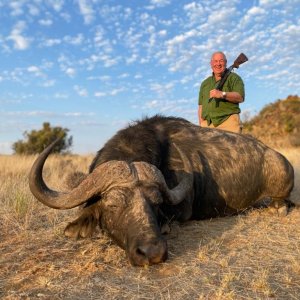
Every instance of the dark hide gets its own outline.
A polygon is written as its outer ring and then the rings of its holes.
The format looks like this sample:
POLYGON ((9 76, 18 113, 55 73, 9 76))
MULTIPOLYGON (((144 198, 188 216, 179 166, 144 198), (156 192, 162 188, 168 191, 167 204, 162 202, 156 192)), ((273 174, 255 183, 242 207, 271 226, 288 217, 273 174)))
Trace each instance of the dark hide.
POLYGON ((182 118, 166 117, 158 115, 135 123, 120 131, 106 143, 102 149, 98 152, 90 167, 90 172, 98 165, 111 160, 119 160, 131 162, 136 161, 144 161, 154 165, 161 170, 169 187, 172 188, 177 185, 179 179, 183 176, 182 165, 178 152, 172 148, 171 144, 175 143, 183 151, 193 164, 194 186, 194 191, 187 200, 177 206, 161 205, 161 209, 164 215, 171 219, 178 219, 182 221, 189 219, 202 219, 231 214, 252 206, 266 198, 271 198, 277 202, 288 198, 294 183, 294 173, 291 164, 281 155, 249 135, 242 135, 214 129, 202 128, 193 124, 182 118))

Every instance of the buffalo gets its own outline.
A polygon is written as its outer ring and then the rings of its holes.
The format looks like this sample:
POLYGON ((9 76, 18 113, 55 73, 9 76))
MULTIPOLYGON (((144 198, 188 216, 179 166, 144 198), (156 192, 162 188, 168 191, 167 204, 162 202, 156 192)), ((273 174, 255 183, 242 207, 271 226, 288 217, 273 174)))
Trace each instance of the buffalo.
POLYGON ((156 115, 133 123, 116 133, 98 152, 91 164, 89 171, 76 186, 68 192, 61 192, 50 189, 44 181, 42 175, 44 163, 54 147, 55 141, 41 153, 32 166, 29 176, 29 183, 32 194, 43 204, 56 209, 70 209, 82 205, 81 216, 65 227, 65 236, 79 238, 90 237, 99 225, 119 246, 125 250, 131 264, 140 266, 156 264, 165 261, 168 255, 167 244, 161 229, 172 220, 182 222, 235 214, 255 206, 263 200, 278 207, 285 207, 294 184, 294 169, 285 157, 251 136, 222 131, 217 129, 201 128, 182 118, 156 115))

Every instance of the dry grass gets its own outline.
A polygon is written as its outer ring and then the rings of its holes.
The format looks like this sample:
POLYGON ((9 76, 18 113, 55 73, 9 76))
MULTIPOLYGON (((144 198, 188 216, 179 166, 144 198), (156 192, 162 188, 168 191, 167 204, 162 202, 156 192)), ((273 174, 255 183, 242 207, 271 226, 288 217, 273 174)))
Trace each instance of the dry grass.
MULTIPOLYGON (((0 224, 1 228, 0 235, 0 299, 7 299, 235 299, 300 299, 300 209, 296 208, 286 217, 279 217, 269 210, 254 210, 246 215, 195 222, 189 222, 183 225, 173 224, 171 232, 167 237, 169 248, 169 258, 166 263, 150 267, 136 268, 129 265, 124 252, 112 243, 110 239, 99 232, 91 239, 75 241, 66 239, 62 233, 65 226, 76 214, 76 210, 66 211, 59 211, 48 208, 34 200, 28 188, 27 174, 35 157, 0 156, 0 224)), ((45 171, 46 180, 50 185, 64 189, 64 183, 67 174, 74 170, 86 171, 92 158, 72 156, 63 157, 49 157, 45 171)), ((291 197, 300 204, 300 151, 295 149, 280 150, 290 159, 296 170, 296 187, 291 197)))

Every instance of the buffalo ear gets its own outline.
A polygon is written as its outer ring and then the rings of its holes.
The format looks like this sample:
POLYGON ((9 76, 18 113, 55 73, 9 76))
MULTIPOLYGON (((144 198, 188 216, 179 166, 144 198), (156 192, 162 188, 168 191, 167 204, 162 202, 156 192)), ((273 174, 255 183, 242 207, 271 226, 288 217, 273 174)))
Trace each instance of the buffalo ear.
POLYGON ((76 220, 72 222, 67 225, 64 231, 65 236, 76 239, 81 238, 92 237, 92 236, 100 222, 99 222, 101 215, 101 213, 100 208, 98 203, 95 203, 85 208, 81 209, 82 213, 81 214, 76 220))

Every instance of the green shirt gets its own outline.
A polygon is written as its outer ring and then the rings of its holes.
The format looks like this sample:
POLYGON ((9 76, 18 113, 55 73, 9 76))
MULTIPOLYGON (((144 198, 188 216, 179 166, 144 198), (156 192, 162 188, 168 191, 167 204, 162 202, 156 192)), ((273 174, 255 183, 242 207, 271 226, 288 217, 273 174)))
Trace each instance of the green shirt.
MULTIPOLYGON (((230 102, 225 99, 214 99, 208 103, 210 97, 209 95, 211 90, 215 89, 219 81, 216 81, 213 75, 203 81, 200 88, 198 104, 202 106, 202 118, 207 120, 208 125, 212 123, 215 126, 217 126, 224 122, 230 115, 240 113, 239 104, 230 102)), ((240 76, 235 73, 231 73, 228 77, 223 86, 222 91, 229 92, 238 92, 244 99, 245 97, 244 85, 243 81, 240 76)))

